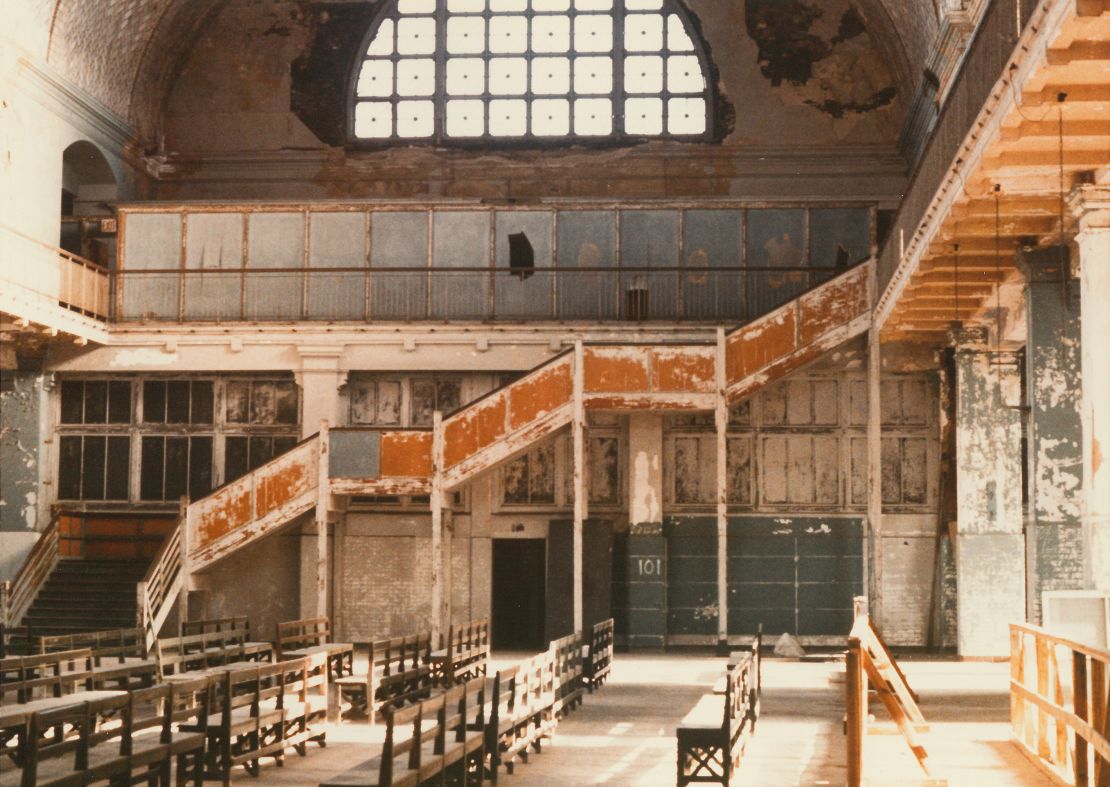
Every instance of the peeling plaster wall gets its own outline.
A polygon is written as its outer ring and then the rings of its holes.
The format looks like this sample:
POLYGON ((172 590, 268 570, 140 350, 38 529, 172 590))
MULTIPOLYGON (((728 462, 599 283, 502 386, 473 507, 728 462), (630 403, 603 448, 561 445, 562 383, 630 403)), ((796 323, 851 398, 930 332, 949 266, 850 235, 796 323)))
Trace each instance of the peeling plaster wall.
POLYGON ((40 522, 40 505, 41 487, 42 435, 40 430, 45 399, 43 374, 5 370, 0 372, 0 582, 12 578, 37 538, 38 531, 45 522, 40 522))
POLYGON ((1029 619, 1039 623, 1041 615, 1041 595, 1042 591, 1081 589, 1084 581, 1084 539, 1082 521, 1083 452, 1082 448, 1079 289, 1077 281, 1068 282, 1067 297, 1060 278, 1061 262, 1068 260, 1067 250, 1053 248, 1019 255, 1028 281, 1025 289, 1027 328, 1026 361, 1026 388, 1029 407, 1028 507, 1032 536, 1029 553, 1029 619))
POLYGON ((662 453, 663 449, 663 416, 659 414, 633 414, 628 417, 629 428, 630 523, 634 525, 663 522, 663 489, 662 453))
POLYGON ((994 354, 987 349, 986 331, 966 329, 956 355, 957 385, 956 423, 958 530, 956 549, 958 608, 958 652, 963 656, 1003 656, 1009 653, 1008 623, 1025 619, 1025 541, 1022 531, 1021 480, 1021 415, 1016 406, 1018 387, 1017 365, 996 363, 994 354))
MULTIPOLYGON (((897 78, 892 74, 888 14, 851 10, 866 4, 839 0, 806 4, 814 18, 804 35, 824 45, 805 78, 775 82, 761 71, 761 48, 748 32, 744 3, 693 0, 688 4, 706 39, 722 97, 718 145, 656 142, 629 148, 522 150, 495 153, 399 146, 378 152, 341 149, 346 110, 344 87, 360 41, 350 30, 365 28, 369 15, 365 4, 276 1, 250 4, 230 3, 218 10, 197 35, 166 98, 165 149, 169 155, 161 198, 373 197, 466 196, 529 198, 547 196, 744 196, 761 183, 760 177, 778 176, 765 196, 842 195, 869 191, 893 202, 902 194, 903 166, 894 152, 903 115, 897 78), (801 171, 793 158, 801 155, 811 176, 800 180, 781 177, 801 171), (773 152, 755 163, 742 157, 757 145, 773 152), (844 18, 856 20, 845 29, 844 18)), ((789 58, 805 43, 776 38, 768 50, 789 58)))

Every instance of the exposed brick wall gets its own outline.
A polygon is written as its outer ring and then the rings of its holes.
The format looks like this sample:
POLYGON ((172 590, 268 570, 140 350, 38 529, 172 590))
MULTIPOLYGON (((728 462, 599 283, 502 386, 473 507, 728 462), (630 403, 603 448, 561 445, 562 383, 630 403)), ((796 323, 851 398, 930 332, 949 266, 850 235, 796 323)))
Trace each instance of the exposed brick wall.
POLYGON ((232 553, 229 557, 215 564, 210 571, 197 578, 202 591, 198 600, 190 599, 190 617, 217 618, 246 615, 252 627, 252 635, 260 639, 270 639, 276 636, 276 623, 300 618, 299 599, 300 568, 299 564, 300 538, 299 533, 295 528, 291 534, 285 533, 258 541, 232 553))

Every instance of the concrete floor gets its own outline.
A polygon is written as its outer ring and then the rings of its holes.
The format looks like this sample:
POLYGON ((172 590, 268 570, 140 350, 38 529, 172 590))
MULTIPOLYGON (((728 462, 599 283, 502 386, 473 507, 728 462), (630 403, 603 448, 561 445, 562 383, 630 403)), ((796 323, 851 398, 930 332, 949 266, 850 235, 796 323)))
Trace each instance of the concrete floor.
MULTIPOLYGON (((684 654, 617 655, 611 680, 559 726, 553 745, 518 766, 513 776, 501 772, 499 785, 673 785, 675 781, 675 726, 721 672, 725 660, 684 654)), ((934 776, 948 779, 948 784, 993 787, 1051 784, 1008 742, 1008 665, 935 661, 907 661, 902 664, 909 680, 922 699, 922 710, 932 729, 922 737, 934 776)), ((842 667, 836 663, 767 660, 764 664, 763 714, 734 784, 750 787, 784 787, 788 785, 841 785, 845 784, 842 667)), ((382 728, 351 722, 329 728, 327 749, 310 748, 307 757, 290 756, 282 769, 266 761, 257 782, 241 770, 235 774, 235 783, 271 785, 313 785, 374 755, 381 739, 382 728)), ((928 782, 899 735, 874 734, 867 740, 867 782, 874 785, 910 785, 928 782)), ((872 708, 880 725, 887 719, 882 708, 872 708)), ((493 665, 510 660, 499 654, 493 665)))

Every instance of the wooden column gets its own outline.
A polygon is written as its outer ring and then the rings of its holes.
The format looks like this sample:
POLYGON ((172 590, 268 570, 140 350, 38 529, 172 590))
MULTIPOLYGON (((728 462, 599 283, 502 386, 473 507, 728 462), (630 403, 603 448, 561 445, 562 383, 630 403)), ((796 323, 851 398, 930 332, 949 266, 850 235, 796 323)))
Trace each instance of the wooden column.
POLYGON ((718 628, 718 650, 727 651, 728 629, 728 470, 727 462, 728 454, 727 432, 729 415, 727 395, 725 329, 717 328, 715 425, 716 429, 716 464, 717 564, 718 628))
MULTIPOLYGON (((189 502, 188 497, 184 496, 180 499, 179 518, 181 525, 181 535, 179 540, 180 554, 180 590, 178 598, 178 626, 188 619, 188 598, 192 583, 190 556, 192 537, 193 522, 189 512, 189 502)), ((153 634, 156 639, 160 632, 154 630, 153 634)), ((159 610, 152 610, 155 615, 159 610)))
POLYGON ((431 574, 431 625, 433 644, 438 647, 439 639, 444 629, 443 612, 444 585, 443 502, 444 498, 443 485, 444 447, 442 416, 441 411, 437 410, 433 414, 433 472, 430 498, 431 514, 432 567, 431 574))
POLYGON ((450 494, 445 492, 444 499, 444 507, 442 516, 443 526, 443 586, 441 619, 445 628, 453 625, 453 605, 452 601, 453 587, 453 568, 452 564, 454 527, 453 509, 449 502, 450 494))
POLYGON ((584 394, 584 349, 582 341, 578 339, 575 343, 575 351, 573 377, 573 407, 572 426, 573 448, 573 596, 574 628, 576 632, 583 631, 584 621, 583 598, 583 523, 588 514, 585 477, 585 417, 584 394))
POLYGON ((329 428, 327 419, 321 421, 318 437, 318 461, 317 500, 315 509, 316 539, 316 617, 326 617, 328 613, 328 514, 330 499, 329 451, 329 428))
POLYGON ((868 333, 868 410, 867 428, 868 490, 867 528, 864 541, 863 558, 863 592, 868 596, 871 615, 875 621, 881 620, 882 497, 881 408, 881 355, 880 332, 878 326, 873 326, 868 333))

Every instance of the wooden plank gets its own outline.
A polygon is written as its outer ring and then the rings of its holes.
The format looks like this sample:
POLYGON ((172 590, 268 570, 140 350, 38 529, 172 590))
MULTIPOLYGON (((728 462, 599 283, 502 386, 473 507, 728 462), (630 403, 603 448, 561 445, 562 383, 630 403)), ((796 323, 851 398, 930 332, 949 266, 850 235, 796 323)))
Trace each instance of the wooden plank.
POLYGON ((932 775, 928 763, 928 755, 923 745, 917 740, 914 728, 909 717, 905 712, 899 698, 888 687, 888 682, 879 667, 873 660, 865 647, 862 656, 862 663, 867 674, 874 684, 878 695, 894 721, 901 731, 903 736, 922 769, 927 776, 932 775))

